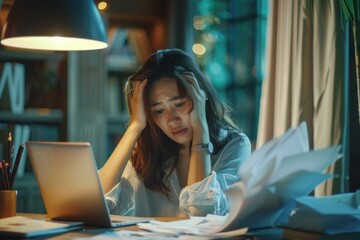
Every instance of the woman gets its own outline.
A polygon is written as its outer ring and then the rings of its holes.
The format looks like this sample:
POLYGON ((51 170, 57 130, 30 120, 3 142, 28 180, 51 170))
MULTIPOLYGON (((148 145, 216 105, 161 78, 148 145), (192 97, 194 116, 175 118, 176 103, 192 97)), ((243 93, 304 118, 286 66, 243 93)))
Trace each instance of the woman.
POLYGON ((228 210, 228 202, 224 191, 232 184, 239 181, 238 170, 242 161, 250 155, 251 151, 250 142, 246 135, 238 130, 229 115, 229 108, 220 101, 212 87, 202 74, 192 58, 183 51, 178 49, 167 49, 158 51, 150 56, 142 67, 130 77, 126 84, 125 89, 130 117, 129 125, 121 140, 104 166, 99 172, 110 210, 112 214, 139 216, 165 216, 202 215, 211 214, 224 215, 228 210))

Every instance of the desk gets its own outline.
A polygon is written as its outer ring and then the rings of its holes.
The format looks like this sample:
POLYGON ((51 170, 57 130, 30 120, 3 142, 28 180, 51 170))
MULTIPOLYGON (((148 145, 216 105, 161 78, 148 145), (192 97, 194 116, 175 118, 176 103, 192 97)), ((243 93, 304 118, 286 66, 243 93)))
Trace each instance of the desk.
MULTIPOLYGON (((265 229, 261 229, 249 231, 254 235, 250 235, 250 237, 243 239, 262 240, 281 240, 285 239, 294 240, 336 240, 334 239, 349 240, 360 239, 360 233, 353 233, 333 235, 326 235, 298 230, 285 229, 277 228, 269 228, 265 229)), ((58 235, 52 236, 46 236, 40 239, 63 239, 86 238, 90 238, 110 230, 123 230, 142 231, 135 226, 120 227, 116 228, 100 228, 96 227, 86 226, 82 229, 58 235)), ((46 219, 44 214, 18 213, 19 216, 32 217, 30 218, 46 219)), ((157 217, 153 219, 160 221, 175 221, 187 218, 183 217, 157 217)), ((240 239, 238 237, 231 239, 240 239)))
MULTIPOLYGON (((130 226, 114 228, 100 228, 87 226, 83 229, 77 230, 62 234, 53 236, 46 236, 46 239, 63 239, 84 238, 90 238, 110 230, 127 230, 138 231, 137 226, 130 226)), ((282 229, 265 229, 263 230, 256 231, 255 235, 248 238, 248 239, 265 240, 275 240, 282 239, 282 229)), ((153 219, 160 221, 174 221, 183 219, 187 219, 183 217, 157 217, 153 219)), ((18 215, 23 216, 34 218, 44 219, 46 215, 42 214, 22 213, 18 213, 18 215)), ((239 239, 238 237, 233 239, 239 239)))
MULTIPOLYGON (((94 236, 105 232, 111 230, 128 230, 137 231, 139 230, 136 225, 131 225, 133 226, 129 226, 114 228, 102 228, 89 226, 85 226, 84 229, 77 230, 62 234, 51 237, 47 237, 46 239, 62 239, 83 238, 87 238, 94 237, 94 236)), ((22 213, 18 213, 17 215, 28 217, 41 219, 45 219, 46 215, 44 214, 22 213)), ((187 219, 184 217, 157 217, 154 219, 161 221, 174 221, 183 219, 187 219)))

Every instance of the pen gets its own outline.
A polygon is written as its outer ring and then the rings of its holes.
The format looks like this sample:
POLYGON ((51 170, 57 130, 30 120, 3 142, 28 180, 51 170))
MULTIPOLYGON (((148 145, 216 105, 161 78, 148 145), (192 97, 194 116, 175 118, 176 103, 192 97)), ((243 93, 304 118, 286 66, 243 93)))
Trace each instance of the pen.
POLYGON ((17 173, 17 171, 20 161, 21 160, 24 148, 24 144, 20 144, 18 149, 14 164, 11 174, 10 179, 11 177, 10 182, 10 187, 12 188, 13 183, 17 173))

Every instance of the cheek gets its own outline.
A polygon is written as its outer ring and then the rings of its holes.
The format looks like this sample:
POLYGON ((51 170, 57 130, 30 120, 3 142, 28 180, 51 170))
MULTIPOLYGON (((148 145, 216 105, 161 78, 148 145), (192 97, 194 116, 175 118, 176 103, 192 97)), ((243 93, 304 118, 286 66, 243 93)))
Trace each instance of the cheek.
POLYGON ((165 125, 166 127, 165 119, 160 117, 159 118, 155 118, 153 119, 155 123, 161 130, 165 132, 165 125))
POLYGON ((190 113, 190 108, 183 108, 185 109, 181 109, 179 112, 179 115, 180 113, 182 119, 190 119, 191 111, 190 113))
POLYGON ((181 122, 188 127, 191 127, 191 116, 189 112, 187 111, 183 111, 183 113, 182 111, 180 115, 181 117, 181 122))

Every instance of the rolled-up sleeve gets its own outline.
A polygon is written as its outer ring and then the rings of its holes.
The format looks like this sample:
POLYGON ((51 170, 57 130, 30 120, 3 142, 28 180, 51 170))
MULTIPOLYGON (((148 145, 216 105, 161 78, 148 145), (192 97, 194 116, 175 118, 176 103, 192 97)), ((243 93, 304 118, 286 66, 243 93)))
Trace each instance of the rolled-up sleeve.
POLYGON ((240 180, 238 173, 241 163, 251 155, 251 144, 248 138, 245 134, 242 133, 230 140, 212 159, 212 171, 211 175, 198 182, 186 187, 181 191, 179 199, 179 206, 188 216, 205 216, 206 214, 225 215, 228 211, 229 204, 225 192, 230 186, 240 180))
POLYGON ((135 172, 132 167, 130 161, 126 166, 122 177, 120 181, 114 186, 112 190, 105 194, 106 201, 109 208, 110 214, 122 215, 133 216, 135 213, 135 191, 133 185, 138 184, 139 180, 135 172))
POLYGON ((114 188, 105 195, 107 204, 108 204, 109 210, 111 214, 123 215, 132 216, 134 215, 135 208, 134 191, 134 190, 131 185, 127 180, 123 178, 114 188))

